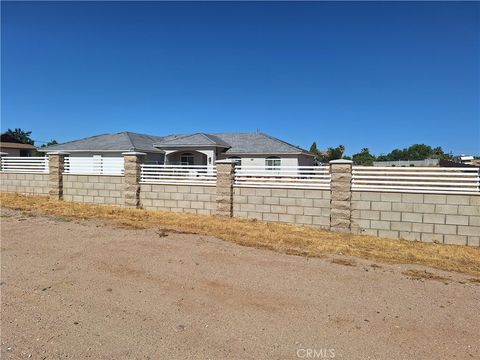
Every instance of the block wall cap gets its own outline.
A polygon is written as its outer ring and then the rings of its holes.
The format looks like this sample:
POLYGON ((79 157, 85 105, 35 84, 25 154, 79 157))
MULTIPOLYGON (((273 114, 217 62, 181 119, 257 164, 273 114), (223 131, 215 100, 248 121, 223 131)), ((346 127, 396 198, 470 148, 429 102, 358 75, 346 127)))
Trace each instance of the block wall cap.
POLYGON ((121 153, 121 155, 126 156, 146 156, 147 154, 142 152, 128 151, 130 152, 125 152, 121 153))
POLYGON ((61 151, 54 151, 52 152, 47 152, 47 155, 70 155, 70 153, 69 152, 61 151))
POLYGON ((338 159, 336 160, 332 160, 328 163, 333 164, 353 164, 353 161, 351 160, 342 159, 338 159))

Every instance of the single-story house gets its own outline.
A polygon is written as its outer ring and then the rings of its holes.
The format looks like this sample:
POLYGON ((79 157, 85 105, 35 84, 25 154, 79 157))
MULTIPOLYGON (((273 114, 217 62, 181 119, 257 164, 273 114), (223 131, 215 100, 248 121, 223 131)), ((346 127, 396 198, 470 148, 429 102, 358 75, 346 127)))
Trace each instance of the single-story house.
POLYGON ((10 135, 6 133, 0 134, 0 151, 8 156, 13 157, 28 157, 33 156, 33 152, 37 149, 34 145, 28 144, 23 143, 10 135))
POLYGON ((202 133, 162 136, 156 136, 127 132, 99 135, 38 149, 42 152, 61 151, 69 152, 71 157, 82 156, 107 157, 119 157, 123 152, 134 151, 147 153, 147 162, 152 163, 172 165, 213 165, 216 160, 227 159, 236 159, 240 165, 259 166, 308 166, 314 164, 314 155, 303 149, 271 136, 260 132, 244 133, 224 133, 212 134, 202 133))

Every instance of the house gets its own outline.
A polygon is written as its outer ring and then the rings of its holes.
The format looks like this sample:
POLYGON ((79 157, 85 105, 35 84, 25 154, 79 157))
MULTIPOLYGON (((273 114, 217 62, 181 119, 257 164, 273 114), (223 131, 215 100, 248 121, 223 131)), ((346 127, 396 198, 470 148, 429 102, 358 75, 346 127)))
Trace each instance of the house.
POLYGON ((32 156, 37 147, 30 144, 26 144, 21 142, 7 133, 0 134, 0 151, 8 156, 15 157, 28 157, 32 156))
POLYGON ((240 165, 259 166, 308 166, 314 164, 314 155, 305 150, 269 135, 260 132, 244 133, 224 133, 212 134, 202 133, 162 136, 156 136, 127 132, 99 135, 38 149, 42 152, 61 151, 69 152, 71 157, 82 156, 107 157, 119 157, 123 152, 134 151, 147 153, 147 162, 152 163, 172 165, 213 165, 216 160, 227 159, 236 159, 240 165))

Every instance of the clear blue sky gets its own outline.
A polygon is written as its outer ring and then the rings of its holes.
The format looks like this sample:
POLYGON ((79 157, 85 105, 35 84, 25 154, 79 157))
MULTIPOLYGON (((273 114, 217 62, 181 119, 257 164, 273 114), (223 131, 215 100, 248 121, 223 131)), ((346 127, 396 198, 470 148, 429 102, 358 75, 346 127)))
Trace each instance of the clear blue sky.
POLYGON ((306 148, 314 141, 322 148, 344 144, 349 155, 367 146, 376 154, 419 142, 441 147, 448 151, 480 154, 480 3, 358 2, 249 3, 81 2, 2 2, 1 73, 2 129, 18 127, 33 131, 33 139, 65 141, 107 132, 131 131, 159 135, 175 133, 240 131, 260 130, 306 148))

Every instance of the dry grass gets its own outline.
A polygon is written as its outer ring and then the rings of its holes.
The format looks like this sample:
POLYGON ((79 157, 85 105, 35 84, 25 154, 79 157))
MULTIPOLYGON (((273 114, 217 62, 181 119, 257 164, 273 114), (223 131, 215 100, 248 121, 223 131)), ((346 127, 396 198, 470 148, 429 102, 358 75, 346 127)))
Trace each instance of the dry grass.
POLYGON ((269 249, 290 254, 319 257, 328 254, 338 254, 391 263, 420 264, 444 270, 455 271, 480 276, 480 248, 449 245, 440 245, 399 240, 390 240, 375 237, 336 233, 320 229, 309 227, 270 223, 239 219, 229 219, 212 216, 207 216, 179 213, 91 205, 54 200, 39 196, 25 196, 3 192, 0 196, 1 206, 26 211, 33 211, 57 216, 90 219, 105 219, 113 221, 119 226, 135 228, 155 228, 163 230, 186 232, 212 236, 243 245, 269 249))

